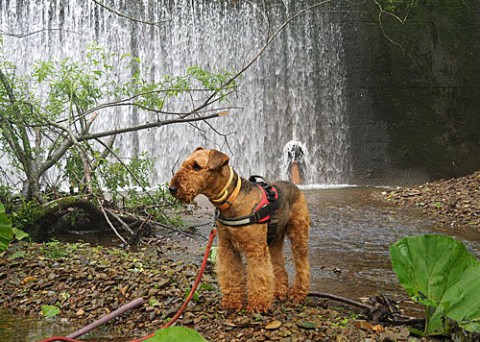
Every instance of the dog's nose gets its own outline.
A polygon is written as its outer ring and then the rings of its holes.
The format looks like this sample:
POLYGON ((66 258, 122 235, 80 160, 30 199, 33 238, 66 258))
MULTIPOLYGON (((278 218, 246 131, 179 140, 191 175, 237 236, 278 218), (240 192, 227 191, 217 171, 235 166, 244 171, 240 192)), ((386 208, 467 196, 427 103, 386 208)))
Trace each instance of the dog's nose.
POLYGON ((172 195, 175 195, 177 192, 178 190, 179 189, 173 186, 171 186, 170 185, 169 190, 172 195))

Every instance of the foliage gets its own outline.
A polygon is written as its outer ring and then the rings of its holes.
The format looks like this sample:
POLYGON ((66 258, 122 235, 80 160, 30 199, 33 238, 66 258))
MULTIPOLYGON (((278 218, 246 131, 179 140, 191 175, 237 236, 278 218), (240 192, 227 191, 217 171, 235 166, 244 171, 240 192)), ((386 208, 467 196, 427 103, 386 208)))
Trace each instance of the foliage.
POLYGON ((108 190, 109 194, 111 194, 115 203, 120 191, 126 191, 130 188, 135 185, 145 188, 150 186, 148 176, 153 167, 153 163, 146 156, 144 153, 139 156, 134 156, 128 164, 118 162, 102 163, 102 167, 98 170, 104 180, 105 186, 108 190))
POLYGON ((478 290, 480 286, 480 264, 477 259, 468 252, 463 244, 450 237, 438 235, 426 235, 405 238, 390 246, 390 251, 393 268, 401 284, 413 300, 426 306, 427 322, 424 333, 426 335, 443 335, 451 333, 456 326, 470 332, 480 332, 480 294, 478 290))
POLYGON ((172 116, 179 119, 174 122, 188 122, 193 114, 200 116, 202 110, 225 98, 236 86, 231 72, 221 71, 214 73, 195 66, 189 67, 183 76, 166 76, 154 81, 138 57, 128 54, 121 55, 115 52, 110 52, 93 43, 78 61, 69 59, 38 61, 33 65, 30 72, 20 75, 14 64, 5 60, 0 50, 0 101, 2 108, 0 115, 0 150, 7 154, 26 186, 23 192, 27 194, 27 201, 34 197, 40 203, 46 202, 41 193, 41 179, 46 180, 53 189, 63 180, 67 180, 71 187, 83 192, 101 191, 103 185, 115 195, 119 189, 131 186, 132 181, 141 187, 145 187, 151 166, 147 156, 143 155, 134 158, 128 163, 117 157, 113 146, 116 134, 154 127, 169 123, 172 116), (146 113, 146 122, 104 131, 92 130, 98 116, 110 116, 114 110, 116 115, 125 114, 124 107, 132 107, 146 113), (196 108, 193 100, 191 113, 172 113, 163 109, 173 99, 182 96, 192 99, 204 97, 205 101, 196 108), (52 181, 45 177, 47 171, 55 166, 65 178, 52 181), (97 141, 103 137, 113 137, 110 142, 97 141), (126 68, 130 68, 130 73, 121 72, 126 68), (192 96, 193 92, 203 95, 192 96), (112 153, 116 157, 113 162, 112 153))
POLYGON ((56 259, 68 256, 72 251, 72 249, 75 249, 75 244, 66 245, 61 243, 62 242, 55 240, 54 240, 47 242, 43 243, 41 250, 42 252, 47 258, 52 259, 56 259))
POLYGON ((2 202, 0 202, 0 252, 6 250, 12 239, 15 238, 18 240, 22 240, 29 235, 17 228, 13 227, 11 221, 5 212, 5 208, 2 202))
POLYGON ((208 260, 210 263, 215 265, 217 260, 218 251, 218 247, 216 246, 212 246, 210 250, 210 251, 209 255, 208 260))
POLYGON ((206 342, 206 340, 197 332, 191 329, 184 327, 176 326, 174 327, 170 327, 160 330, 156 330, 154 337, 145 340, 145 342, 181 342, 185 341, 194 342, 206 342))
POLYGON ((55 306, 51 305, 42 305, 42 315, 47 318, 51 318, 56 316, 57 315, 61 312, 59 308, 55 306))
MULTIPOLYGON (((61 184, 69 184, 70 193, 93 194, 97 205, 106 198, 112 198, 113 205, 150 215, 156 220, 168 224, 183 225, 177 217, 169 218, 164 213, 164 206, 174 203, 162 186, 152 194, 146 192, 151 188, 150 177, 153 162, 144 152, 129 159, 123 158, 115 147, 115 137, 119 134, 159 126, 173 122, 188 122, 194 115, 197 120, 216 103, 225 99, 236 87, 232 72, 224 71, 211 72, 196 66, 187 67, 184 75, 176 76, 168 75, 155 79, 137 56, 108 51, 96 44, 91 44, 79 59, 37 60, 26 72, 20 73, 14 64, 4 58, 0 41, 0 151, 8 158, 10 166, 23 185, 21 199, 10 202, 8 210, 14 225, 19 228, 32 227, 38 218, 37 208, 49 201, 67 195, 59 190, 61 184), (130 126, 114 128, 110 127, 103 131, 99 127, 93 128, 98 117, 103 116, 105 121, 112 121, 112 113, 117 116, 131 113, 138 114, 144 112, 145 123, 133 120, 130 126), (188 99, 192 108, 188 113, 172 113, 168 106, 174 98, 188 99), (56 169, 57 178, 53 180, 48 172, 52 168, 56 169), (135 108, 137 111, 125 112, 126 107, 135 108), (108 141, 98 140, 108 137, 108 141)), ((0 193, 1 200, 5 192, 2 186, 0 193)), ((75 218, 73 211, 70 215, 74 224, 75 218)), ((209 113, 205 119, 215 116, 209 113)))
POLYGON ((13 237, 12 226, 10 221, 7 216, 5 212, 5 209, 2 203, 0 201, 0 252, 6 250, 10 242, 13 237))

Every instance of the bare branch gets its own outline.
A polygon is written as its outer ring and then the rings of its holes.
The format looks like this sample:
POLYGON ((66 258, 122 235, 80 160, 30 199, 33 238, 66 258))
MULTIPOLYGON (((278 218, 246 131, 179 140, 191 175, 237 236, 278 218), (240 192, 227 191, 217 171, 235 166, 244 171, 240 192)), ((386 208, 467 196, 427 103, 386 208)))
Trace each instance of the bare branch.
POLYGON ((91 133, 83 134, 77 137, 77 140, 80 141, 89 140, 109 136, 115 134, 121 134, 136 131, 143 130, 151 128, 160 127, 172 124, 189 122, 206 120, 227 114, 225 112, 221 112, 213 114, 196 118, 189 118, 187 119, 183 118, 160 121, 157 121, 152 123, 148 123, 136 126, 134 126, 107 131, 95 133, 91 133))
POLYGON ((10 33, 0 30, 0 35, 9 36, 17 38, 23 38, 31 36, 37 34, 47 31, 58 31, 80 35, 80 33, 74 31, 57 28, 50 28, 46 29, 43 29, 35 31, 30 32, 25 34, 16 34, 10 33))
POLYGON ((133 236, 134 234, 134 233, 128 224, 124 222, 121 218, 112 211, 108 209, 105 209, 106 212, 117 220, 124 228, 129 234, 133 236))
POLYGON ((135 22, 155 26, 159 26, 159 25, 169 21, 171 19, 154 22, 156 21, 150 21, 138 19, 127 15, 113 8, 108 6, 97 0, 90 0, 92 1, 99 6, 107 10, 108 11, 113 13, 119 16, 135 22))
POLYGON ((101 203, 100 199, 99 201, 98 199, 98 203, 101 210, 107 222, 117 237, 126 245, 128 245, 127 241, 120 235, 110 220, 109 216, 106 210, 101 203))

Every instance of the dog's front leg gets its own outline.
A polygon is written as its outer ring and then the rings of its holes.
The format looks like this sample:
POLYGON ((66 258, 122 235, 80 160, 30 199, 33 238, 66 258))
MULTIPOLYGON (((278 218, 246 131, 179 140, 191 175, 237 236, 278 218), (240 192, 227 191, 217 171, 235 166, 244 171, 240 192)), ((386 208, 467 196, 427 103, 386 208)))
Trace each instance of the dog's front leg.
POLYGON ((247 269, 247 283, 248 301, 247 310, 255 312, 267 312, 271 306, 274 296, 274 273, 270 255, 266 240, 266 224, 262 225, 254 225, 241 228, 245 230, 243 237, 248 237, 248 239, 242 241, 242 251, 246 257, 247 269))
POLYGON ((245 290, 245 279, 242 261, 240 253, 235 249, 231 241, 231 238, 228 232, 225 228, 219 227, 218 232, 218 248, 216 268, 217 276, 218 281, 222 295, 221 305, 224 309, 228 309, 238 311, 242 309, 245 290))

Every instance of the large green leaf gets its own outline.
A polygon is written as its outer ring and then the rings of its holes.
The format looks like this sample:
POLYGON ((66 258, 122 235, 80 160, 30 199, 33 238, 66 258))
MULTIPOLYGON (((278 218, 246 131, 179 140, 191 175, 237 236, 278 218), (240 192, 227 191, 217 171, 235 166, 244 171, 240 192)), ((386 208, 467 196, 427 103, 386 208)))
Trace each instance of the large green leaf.
POLYGON ((6 214, 5 211, 3 204, 0 201, 0 252, 6 250, 10 242, 13 237, 12 227, 11 223, 6 214))
POLYGON ((145 340, 145 342, 182 342, 186 341, 191 342, 207 342, 199 333, 194 330, 179 326, 177 327, 170 327, 156 331, 154 337, 145 340))
POLYGON ((390 252, 393 268, 400 282, 414 301, 426 305, 427 309, 427 324, 425 328, 425 335, 440 335, 447 334, 451 328, 449 323, 453 320, 466 330, 480 333, 480 265, 477 259, 468 252, 462 243, 450 237, 439 235, 425 235, 405 238, 390 246, 390 252))

